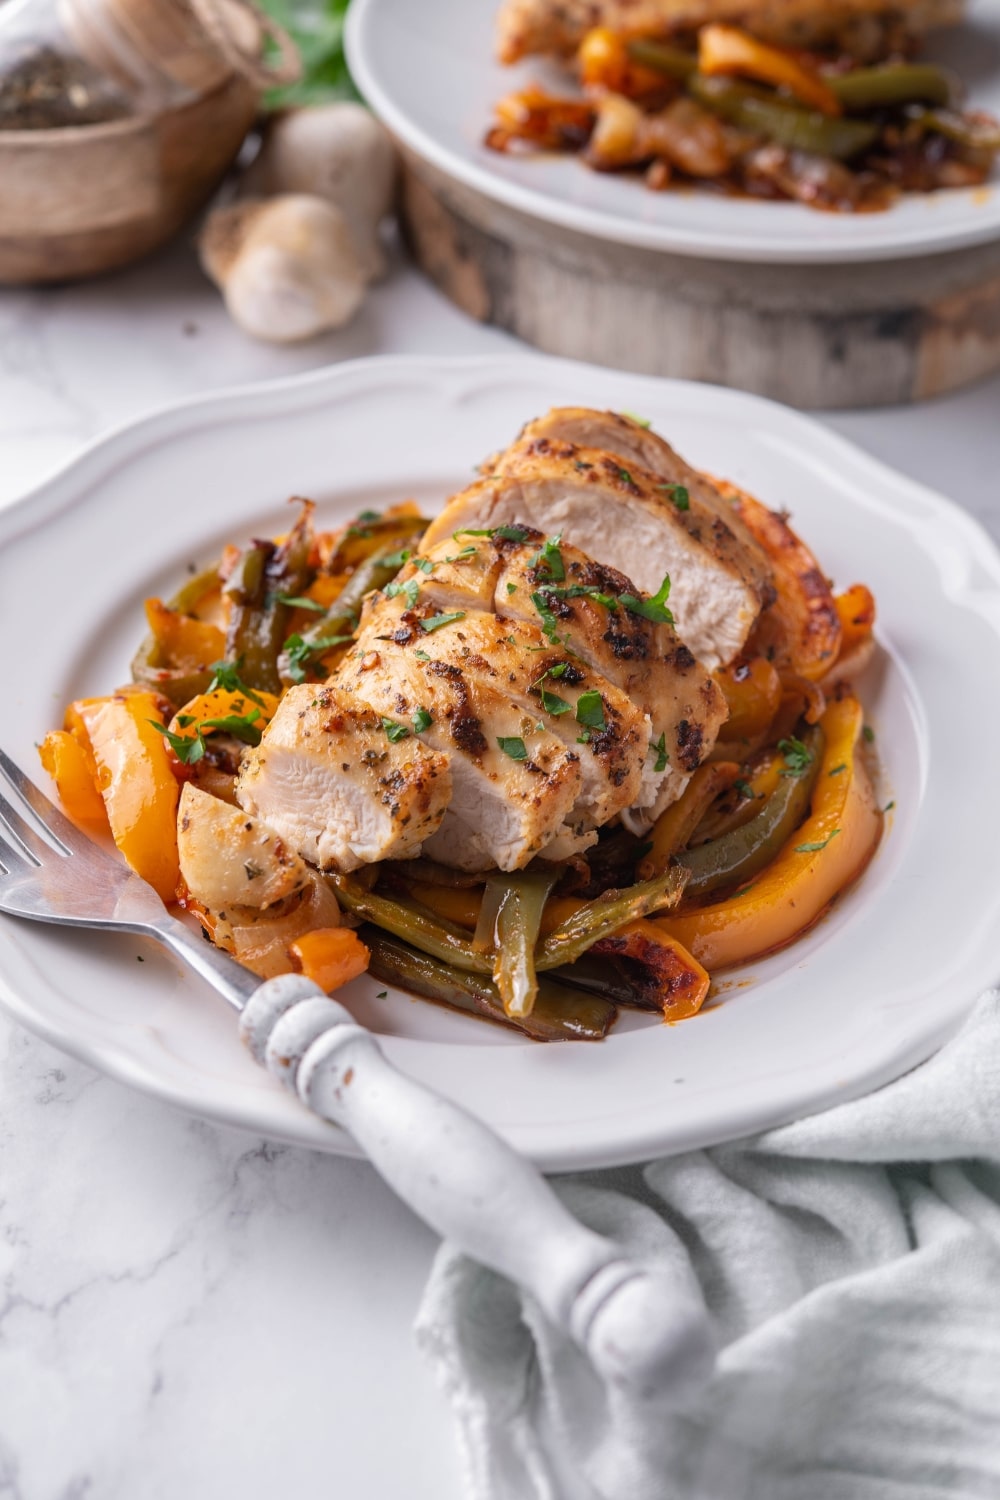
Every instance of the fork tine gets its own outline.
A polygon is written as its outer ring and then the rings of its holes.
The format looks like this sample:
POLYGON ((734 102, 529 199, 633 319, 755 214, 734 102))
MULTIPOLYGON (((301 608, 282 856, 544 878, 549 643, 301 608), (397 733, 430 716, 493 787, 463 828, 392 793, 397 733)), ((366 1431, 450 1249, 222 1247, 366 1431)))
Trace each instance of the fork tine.
POLYGON ((38 865, 55 854, 68 854, 70 851, 56 839, 50 844, 27 822, 4 796, 0 793, 0 834, 7 834, 6 843, 15 842, 34 865, 38 865))
POLYGON ((32 873, 39 867, 38 862, 25 856, 15 844, 0 834, 0 874, 8 876, 22 875, 26 872, 32 873))
MULTIPOLYGON (((53 840, 59 851, 67 855, 92 843, 28 777, 12 759, 0 747, 0 770, 30 809, 41 828, 53 840)), ((14 811, 0 796, 0 810, 9 824, 7 809, 14 811)), ((47 846, 43 851, 43 855, 49 851, 47 846)), ((29 825, 23 824, 30 831, 29 825)))

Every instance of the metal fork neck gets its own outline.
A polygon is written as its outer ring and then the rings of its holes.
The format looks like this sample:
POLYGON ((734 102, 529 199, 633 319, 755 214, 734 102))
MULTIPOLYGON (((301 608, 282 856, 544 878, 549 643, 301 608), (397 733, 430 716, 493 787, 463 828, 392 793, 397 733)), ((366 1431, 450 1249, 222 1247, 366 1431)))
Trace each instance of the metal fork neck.
POLYGON ((220 993, 236 1011, 242 1011, 249 998, 259 987, 261 980, 222 951, 203 939, 200 933, 165 912, 162 918, 148 924, 161 940, 220 993))

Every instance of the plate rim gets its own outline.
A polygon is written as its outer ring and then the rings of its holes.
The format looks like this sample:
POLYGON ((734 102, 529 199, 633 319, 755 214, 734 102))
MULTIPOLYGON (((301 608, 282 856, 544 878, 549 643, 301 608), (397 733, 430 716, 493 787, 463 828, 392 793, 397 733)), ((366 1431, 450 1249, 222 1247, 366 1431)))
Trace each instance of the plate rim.
MULTIPOLYGON (((123 424, 94 441, 0 513, 0 545, 41 528, 85 497, 124 461, 163 441, 216 425, 216 419, 309 410, 336 398, 338 387, 356 394, 366 383, 423 377, 464 386, 545 373, 557 380, 560 369, 606 381, 628 379, 655 386, 664 398, 697 405, 709 402, 720 416, 730 412, 746 425, 755 417, 772 433, 782 431, 844 470, 856 481, 865 476, 884 493, 915 500, 955 530, 963 558, 971 557, 989 575, 990 623, 1000 635, 1000 552, 979 521, 948 498, 890 467, 810 417, 762 397, 682 380, 662 380, 529 353, 500 356, 379 356, 178 401, 123 424)), ((219 1123, 343 1154, 360 1154, 342 1133, 304 1114, 301 1128, 285 1128, 279 1108, 267 1123, 254 1108, 212 1107, 179 1092, 169 1080, 149 1078, 129 1052, 103 1040, 64 1034, 58 1021, 36 1013, 0 972, 0 1007, 28 1029, 131 1087, 219 1123)), ((957 1029, 982 990, 994 984, 999 966, 978 942, 973 958, 975 969, 962 980, 964 996, 912 1041, 901 1067, 899 1045, 883 1047, 881 1054, 853 1076, 850 1084, 808 1089, 813 1102, 780 1113, 753 1108, 729 1134, 714 1133, 712 1144, 816 1112, 880 1086, 932 1054, 957 1029)), ((665 1149, 691 1149, 697 1141, 665 1148, 653 1128, 624 1145, 552 1151, 520 1141, 520 1148, 546 1170, 607 1167, 642 1160, 665 1149)), ((967 607, 983 615, 983 590, 958 589, 967 607)))
MULTIPOLYGON (((604 242, 691 258, 705 258, 719 262, 771 265, 831 266, 905 260, 980 247, 1000 240, 1000 222, 976 224, 972 218, 960 225, 889 232, 891 209, 878 217, 886 221, 886 232, 865 244, 839 244, 797 240, 785 224, 772 238, 751 238, 651 224, 550 196, 494 173, 443 144, 413 120, 382 85, 367 45, 371 17, 386 0, 353 0, 345 19, 344 42, 349 68, 362 97, 398 140, 445 176, 537 222, 549 223, 604 242)), ((992 180, 984 185, 1000 195, 1000 181, 992 180)))

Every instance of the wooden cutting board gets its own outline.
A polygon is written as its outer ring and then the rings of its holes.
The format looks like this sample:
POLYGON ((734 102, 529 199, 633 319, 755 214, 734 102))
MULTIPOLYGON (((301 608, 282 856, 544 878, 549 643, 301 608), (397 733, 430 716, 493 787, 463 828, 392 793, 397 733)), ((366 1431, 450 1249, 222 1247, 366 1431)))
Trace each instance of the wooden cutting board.
POLYGON ((403 224, 415 260, 447 296, 472 317, 501 327, 546 352, 646 374, 680 377, 734 386, 804 408, 861 408, 918 401, 961 387, 1000 369, 1000 242, 948 254, 860 265, 773 266, 705 260, 613 244, 526 216, 446 177, 404 150, 403 224))

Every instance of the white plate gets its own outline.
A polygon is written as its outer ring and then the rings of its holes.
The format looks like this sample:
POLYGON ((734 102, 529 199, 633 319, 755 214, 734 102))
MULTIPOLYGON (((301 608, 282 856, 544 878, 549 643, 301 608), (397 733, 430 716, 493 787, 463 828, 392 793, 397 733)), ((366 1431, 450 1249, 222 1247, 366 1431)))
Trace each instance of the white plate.
MULTIPOLYGON (((26 768, 38 765, 34 746, 72 696, 105 691, 126 678, 147 594, 171 592, 190 564, 211 561, 223 542, 281 528, 287 494, 313 494, 326 523, 412 495, 432 511, 528 418, 557 403, 583 403, 641 412, 695 461, 787 509, 840 585, 865 579, 879 598, 881 657, 862 687, 896 805, 888 837, 863 880, 803 942, 728 979, 718 1004, 674 1028, 629 1012, 604 1044, 543 1046, 399 994, 379 1001, 380 984, 361 978, 345 995, 401 1067, 469 1106, 546 1168, 593 1167, 721 1141, 810 1112, 880 1084, 929 1055, 957 1025, 1000 966, 1000 890, 995 877, 1000 791, 992 750, 1000 741, 1000 559, 976 523, 945 501, 884 469, 809 420, 764 400, 700 385, 651 380, 543 358, 373 360, 175 407, 106 439, 0 519, 0 580, 5 646, 0 672, 4 743, 26 768)), ((149 944, 0 919, 0 1001, 21 1022, 124 1081, 205 1116, 304 1144, 350 1152, 350 1141, 299 1109, 241 1051, 229 1009, 209 989, 149 944)))
MULTIPOLYGON (((677 253, 737 261, 838 263, 928 254, 987 242, 1000 236, 1000 185, 908 196, 884 214, 841 215, 818 212, 799 205, 717 197, 703 191, 652 193, 631 177, 591 172, 575 158, 553 155, 522 159, 490 152, 481 144, 496 100, 532 79, 547 79, 565 89, 565 81, 536 59, 504 69, 493 58, 494 0, 353 0, 347 22, 348 57, 355 79, 370 104, 405 146, 455 179, 533 217, 611 241, 677 253)), ((1000 115, 1000 7, 995 0, 971 0, 967 25, 930 41, 927 56, 953 66, 969 87, 971 103, 1000 115)))

